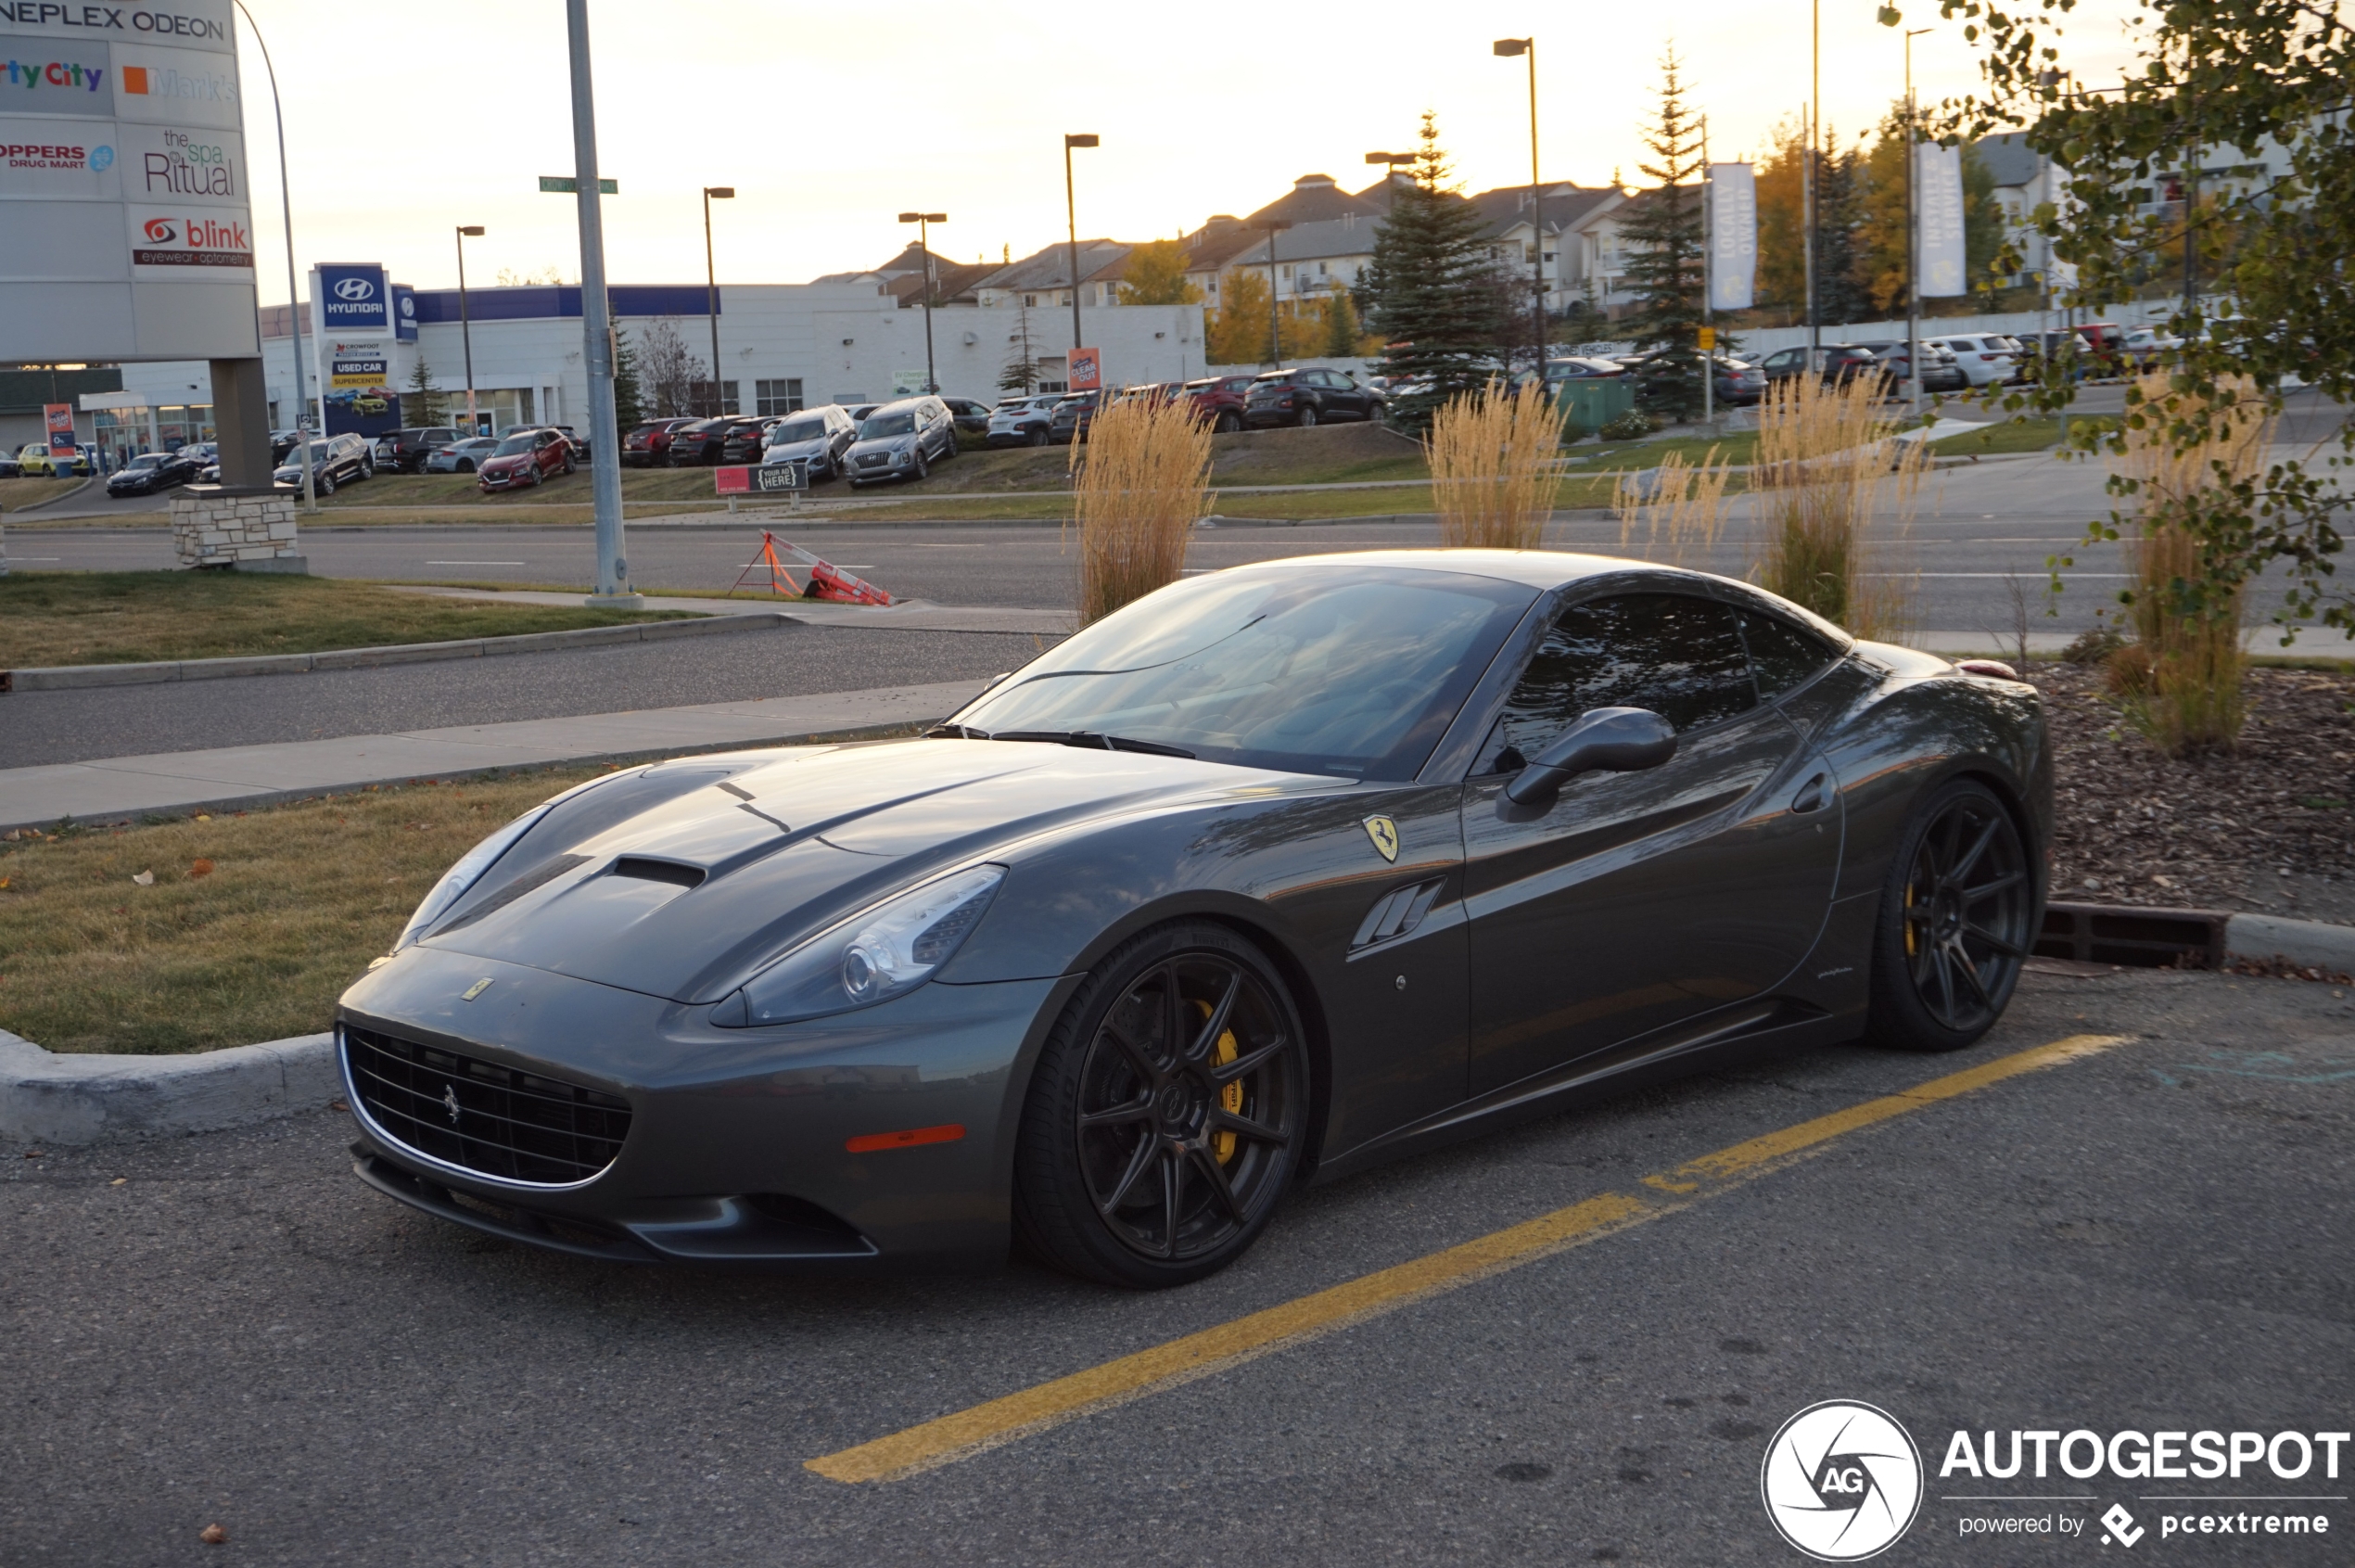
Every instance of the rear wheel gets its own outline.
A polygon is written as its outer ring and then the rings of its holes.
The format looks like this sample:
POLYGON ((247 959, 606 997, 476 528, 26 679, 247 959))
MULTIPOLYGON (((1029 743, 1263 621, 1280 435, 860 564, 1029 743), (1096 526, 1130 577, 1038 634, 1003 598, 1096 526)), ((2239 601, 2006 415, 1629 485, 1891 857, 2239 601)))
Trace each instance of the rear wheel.
POLYGON ((912 477, 920 481, 929 478, 929 465, 923 450, 919 446, 914 454, 913 472, 912 477))
POLYGON ((1318 410, 1312 405, 1304 404, 1300 410, 1297 418, 1297 424, 1301 428, 1314 427, 1318 422, 1318 410))
POLYGON ((1232 410, 1225 410, 1218 414, 1214 423, 1214 433, 1233 433, 1242 428, 1242 421, 1240 415, 1232 410))
POLYGON ((337 482, 331 470, 322 470, 313 475, 313 489, 315 493, 321 495, 333 495, 337 482))
POLYGON ((1971 780, 1958 780, 1941 788, 1917 809, 1902 836, 1883 890, 1876 928, 1868 1038, 1876 1044, 1921 1052, 1953 1052, 1975 1042, 1997 1021, 2008 1001, 2034 938, 2037 893, 2027 848, 2009 810, 1989 788, 1971 780))
POLYGON ((1284 984, 1257 946, 1222 925, 1183 921, 1143 934, 1101 961, 1073 998, 1042 1051, 1025 1106, 1016 1154, 1016 1219, 1025 1241, 1056 1266, 1101 1282, 1137 1289, 1175 1286, 1216 1272, 1247 1250, 1268 1223, 1295 1176, 1306 1135, 1309 1081, 1303 1027, 1284 984))

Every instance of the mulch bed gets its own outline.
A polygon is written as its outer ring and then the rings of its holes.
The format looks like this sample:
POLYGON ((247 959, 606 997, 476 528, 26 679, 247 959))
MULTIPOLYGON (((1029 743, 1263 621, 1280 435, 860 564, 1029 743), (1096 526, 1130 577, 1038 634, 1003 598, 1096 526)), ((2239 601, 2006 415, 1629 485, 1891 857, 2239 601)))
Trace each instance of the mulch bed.
POLYGON ((2221 909, 2267 907, 2266 889, 2283 879, 2355 881, 2355 674, 2255 668, 2247 676, 2247 722, 2234 755, 2192 761, 2170 760, 2141 736, 2105 693, 2099 669, 2039 663, 2026 676, 2043 692, 2056 748, 2057 807, 2052 898, 2087 902, 2221 909))

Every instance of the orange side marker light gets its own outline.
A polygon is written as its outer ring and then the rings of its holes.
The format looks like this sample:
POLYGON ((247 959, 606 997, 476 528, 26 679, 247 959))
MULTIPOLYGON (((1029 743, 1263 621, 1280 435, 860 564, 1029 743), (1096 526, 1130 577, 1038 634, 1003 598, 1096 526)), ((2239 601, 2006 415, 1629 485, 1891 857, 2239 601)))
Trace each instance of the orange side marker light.
POLYGON ((855 1136, 847 1141, 846 1149, 852 1154, 961 1141, 967 1131, 962 1124, 945 1124, 932 1127, 855 1136))

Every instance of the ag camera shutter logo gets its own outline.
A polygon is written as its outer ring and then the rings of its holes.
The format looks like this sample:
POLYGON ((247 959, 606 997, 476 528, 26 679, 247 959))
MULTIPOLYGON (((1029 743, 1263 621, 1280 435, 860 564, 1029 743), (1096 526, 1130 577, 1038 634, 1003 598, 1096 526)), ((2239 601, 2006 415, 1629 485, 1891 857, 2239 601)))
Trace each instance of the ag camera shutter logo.
POLYGON ((1849 1562, 1873 1557, 1900 1539, 1916 1517, 1924 1494, 1924 1467, 1918 1449, 1902 1425, 1886 1412, 1860 1401, 1830 1400, 1809 1407, 1788 1420, 1770 1441, 1761 1471, 1762 1498, 1770 1521, 1789 1545, 1818 1562, 1849 1562))

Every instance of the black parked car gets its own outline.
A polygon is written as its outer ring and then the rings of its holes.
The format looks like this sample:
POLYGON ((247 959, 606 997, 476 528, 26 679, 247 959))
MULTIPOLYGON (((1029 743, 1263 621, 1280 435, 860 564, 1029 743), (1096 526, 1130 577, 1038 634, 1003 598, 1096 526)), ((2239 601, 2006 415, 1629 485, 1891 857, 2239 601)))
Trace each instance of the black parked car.
POLYGON ((728 465, 747 465, 760 463, 763 459, 766 439, 769 429, 779 422, 779 416, 737 416, 722 430, 718 462, 728 465))
POLYGON ((721 450, 730 428, 734 423, 734 416, 720 416, 698 421, 679 427, 671 432, 668 456, 668 465, 711 465, 719 462, 721 450))
MULTIPOLYGON (((376 470, 373 448, 366 438, 349 432, 311 441, 311 460, 315 491, 322 495, 332 494, 338 485, 372 477, 376 470)), ((273 477, 275 484, 300 490, 303 478, 298 461, 288 461, 276 469, 273 477)))
POLYGON ((1339 372, 1318 367, 1267 372, 1255 378, 1245 399, 1244 423, 1253 428, 1287 424, 1305 427, 1336 420, 1371 421, 1381 417, 1384 404, 1381 398, 1339 372))
MULTIPOLYGON (((1927 393, 1967 391, 1971 383, 1952 351, 1923 345, 1921 369, 1923 390, 1927 393)), ((1871 351, 1878 361, 1892 395, 1904 395, 1912 373, 1906 345, 1902 342, 1876 342, 1855 345, 1871 351)))
POLYGON ((950 413, 958 429, 977 436, 987 436, 993 410, 991 406, 970 399, 945 396, 941 401, 950 413))
MULTIPOLYGON (((1843 384, 1860 376, 1881 376, 1881 363, 1870 349, 1853 345, 1827 345, 1815 351, 1815 371, 1826 384, 1843 384)), ((1811 351, 1803 345, 1779 351, 1766 358, 1760 365, 1768 383, 1808 373, 1811 351)))
POLYGON ((379 467, 405 473, 423 473, 432 451, 460 440, 461 432, 451 427, 401 428, 376 438, 376 458, 379 467))
POLYGON ((189 453, 147 453, 133 458, 108 479, 106 489, 109 495, 146 494, 195 481, 203 467, 189 453))
POLYGON ((1100 391, 1088 391, 1068 395, 1054 407, 1048 427, 1048 440, 1052 444, 1071 444, 1076 440, 1085 443, 1088 427, 1095 414, 1103 404, 1104 394, 1100 391))

